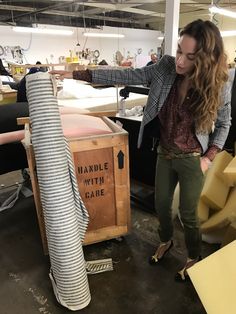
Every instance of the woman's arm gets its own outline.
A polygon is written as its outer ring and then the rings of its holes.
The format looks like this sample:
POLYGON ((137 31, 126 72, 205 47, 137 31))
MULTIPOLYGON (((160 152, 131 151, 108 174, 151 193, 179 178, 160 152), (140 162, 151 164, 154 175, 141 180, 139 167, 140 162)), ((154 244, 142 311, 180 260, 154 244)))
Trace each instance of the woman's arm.
POLYGON ((68 78, 90 82, 97 84, 112 85, 142 85, 149 84, 155 79, 160 76, 158 72, 167 74, 169 71, 173 71, 174 58, 170 56, 165 55, 155 64, 151 66, 147 66, 140 68, 119 68, 103 69, 99 68, 83 70, 73 71, 69 71, 55 70, 48 72, 54 75, 58 75, 60 79, 68 78))
POLYGON ((124 85, 142 85, 147 84, 152 80, 153 76, 153 74, 156 69, 155 65, 153 65, 155 66, 132 69, 134 68, 118 69, 105 69, 107 70, 99 69, 95 69, 91 71, 92 77, 92 82, 96 84, 113 85, 111 84, 124 85))
POLYGON ((56 75, 62 80, 66 78, 69 79, 73 79, 85 81, 90 82, 97 84, 112 85, 137 85, 146 84, 151 81, 153 75, 153 71, 154 71, 153 67, 145 67, 133 69, 129 68, 123 69, 124 68, 114 69, 92 69, 72 71, 55 70, 48 72, 53 75, 56 75))

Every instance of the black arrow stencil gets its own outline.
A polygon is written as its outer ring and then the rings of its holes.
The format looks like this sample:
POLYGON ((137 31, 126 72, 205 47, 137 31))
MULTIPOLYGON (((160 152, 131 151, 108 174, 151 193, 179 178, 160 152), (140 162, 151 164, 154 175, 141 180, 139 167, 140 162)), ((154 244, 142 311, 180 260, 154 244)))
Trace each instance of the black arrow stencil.
POLYGON ((123 169, 124 167, 124 153, 120 150, 118 154, 117 153, 118 163, 118 169, 123 169))

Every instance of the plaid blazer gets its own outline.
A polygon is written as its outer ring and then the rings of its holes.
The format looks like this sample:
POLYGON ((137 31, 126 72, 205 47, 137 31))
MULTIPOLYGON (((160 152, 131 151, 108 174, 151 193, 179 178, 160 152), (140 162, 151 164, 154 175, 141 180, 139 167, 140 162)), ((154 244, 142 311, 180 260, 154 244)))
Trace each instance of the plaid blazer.
MULTIPOLYGON (((92 71, 92 82, 107 85, 115 84, 126 85, 142 85, 150 84, 150 89, 147 102, 139 132, 138 145, 140 148, 142 141, 144 132, 146 127, 158 114, 165 101, 176 78, 175 61, 175 57, 164 55, 156 64, 134 69, 130 68, 126 69, 97 69, 92 71)), ((195 133, 201 145, 203 153, 206 152, 209 145, 215 145, 222 149, 223 147, 229 131, 231 117, 230 112, 231 86, 232 82, 227 82, 222 90, 221 101, 221 105, 218 111, 217 119, 214 130, 211 134, 203 134, 195 133)))

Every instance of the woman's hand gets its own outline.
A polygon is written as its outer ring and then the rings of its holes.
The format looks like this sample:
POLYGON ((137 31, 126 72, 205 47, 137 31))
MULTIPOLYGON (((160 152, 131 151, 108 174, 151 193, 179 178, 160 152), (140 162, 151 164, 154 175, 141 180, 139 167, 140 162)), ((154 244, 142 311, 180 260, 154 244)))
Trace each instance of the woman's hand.
POLYGON ((208 158, 203 156, 201 159, 201 168, 203 173, 205 173, 210 167, 212 163, 210 159, 208 158))
POLYGON ((66 78, 67 79, 72 79, 73 77, 73 75, 71 71, 61 70, 51 70, 53 71, 49 71, 49 74, 56 75, 58 79, 62 80, 66 78))

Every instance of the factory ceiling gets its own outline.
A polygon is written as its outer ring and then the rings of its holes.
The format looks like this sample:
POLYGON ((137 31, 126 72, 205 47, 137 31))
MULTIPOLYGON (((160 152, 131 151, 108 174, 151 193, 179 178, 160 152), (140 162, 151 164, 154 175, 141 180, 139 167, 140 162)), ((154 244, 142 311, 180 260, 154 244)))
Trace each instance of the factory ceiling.
MULTIPOLYGON (((92 28, 104 26, 135 28, 158 30, 164 31, 165 11, 166 1, 160 0, 122 0, 100 1, 95 0, 79 1, 64 0, 34 1, 0 1, 0 25, 6 25, 29 26, 33 24, 39 24, 62 25, 67 26, 92 28)), ((201 0, 180 0, 180 19, 189 16, 205 19, 209 19, 209 13, 208 9, 212 3, 227 9, 236 10, 236 1, 223 0, 219 1, 201 0)))

